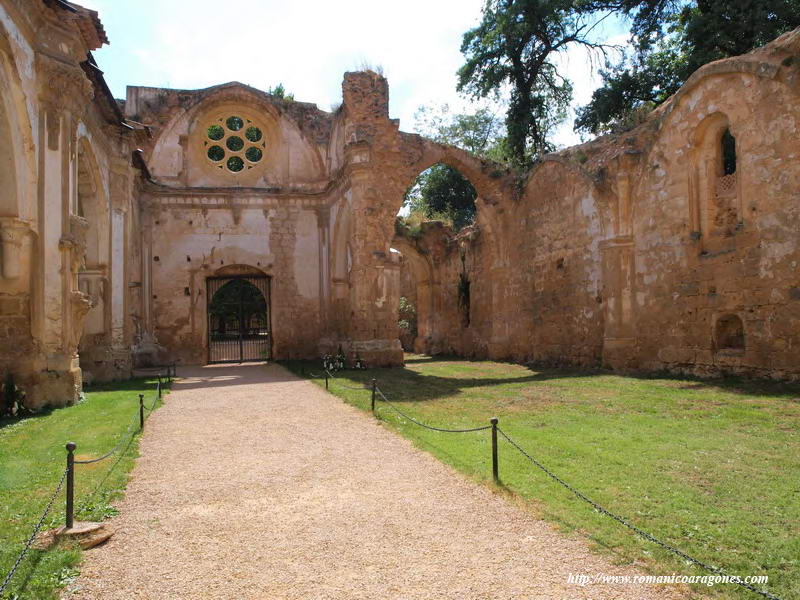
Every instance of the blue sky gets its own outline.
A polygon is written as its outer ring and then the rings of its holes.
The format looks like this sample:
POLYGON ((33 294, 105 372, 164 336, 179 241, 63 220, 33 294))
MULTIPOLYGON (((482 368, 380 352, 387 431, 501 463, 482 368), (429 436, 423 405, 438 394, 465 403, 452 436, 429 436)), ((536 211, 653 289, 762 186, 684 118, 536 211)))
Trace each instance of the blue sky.
MULTIPOLYGON (((111 43, 94 54, 115 97, 124 98, 126 84, 194 89, 236 80, 263 90, 281 82, 300 101, 314 102, 324 111, 341 101, 342 73, 367 65, 381 65, 390 85, 390 110, 392 118, 400 118, 403 131, 414 131, 414 113, 421 104, 449 104, 458 110, 468 105, 456 92, 456 71, 464 61, 459 49, 463 33, 478 23, 483 0, 408 0, 392 3, 375 0, 306 1, 238 0, 225 3, 217 0, 77 0, 81 4, 98 11, 111 43)), ((588 66, 585 54, 577 48, 561 58, 560 64, 575 83, 576 104, 586 103, 598 79, 588 66)), ((569 122, 559 130, 555 140, 564 146, 578 141, 569 122)), ((619 41, 625 39, 623 26, 616 21, 603 29, 602 36, 619 41)))

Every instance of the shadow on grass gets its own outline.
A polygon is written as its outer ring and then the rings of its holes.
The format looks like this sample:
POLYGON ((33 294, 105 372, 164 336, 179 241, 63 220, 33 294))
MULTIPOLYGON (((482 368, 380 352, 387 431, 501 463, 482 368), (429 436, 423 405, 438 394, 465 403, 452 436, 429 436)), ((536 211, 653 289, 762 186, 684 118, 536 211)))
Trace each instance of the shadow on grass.
POLYGON ((48 416, 58 409, 54 407, 48 407, 35 412, 13 417, 0 418, 0 429, 14 425, 20 422, 43 417, 48 416))
POLYGON ((25 597, 24 593, 35 575, 44 555, 43 551, 32 549, 28 557, 28 564, 26 568, 26 572, 24 578, 20 580, 17 586, 17 594, 24 594, 21 596, 9 596, 9 598, 21 598, 25 597))
MULTIPOLYGON (((367 385, 373 377, 392 401, 403 402, 424 401, 453 396, 470 389, 510 384, 531 384, 579 378, 608 377, 621 377, 653 382, 668 381, 684 384, 675 387, 689 391, 718 390, 744 396, 766 396, 800 403, 800 383, 747 379, 738 377, 704 378, 662 372, 648 373, 620 373, 598 368, 558 367, 532 364, 498 363, 498 364, 525 368, 530 374, 517 377, 488 377, 478 375, 471 377, 424 374, 407 367, 389 367, 364 370, 347 370, 341 373, 341 377, 367 385)), ((406 359, 406 365, 416 365, 428 363, 458 363, 479 365, 488 361, 476 361, 450 356, 415 356, 406 359)), ((311 372, 318 374, 324 373, 321 363, 317 361, 282 361, 282 365, 297 375, 308 377, 311 372)))
MULTIPOLYGON (((126 380, 105 382, 90 385, 84 385, 84 393, 109 392, 123 392, 127 391, 136 392, 140 392, 143 390, 149 390, 156 391, 157 379, 149 377, 137 377, 126 380)), ((45 417, 50 415, 55 411, 75 406, 77 404, 70 404, 65 406, 57 407, 50 406, 39 409, 34 412, 27 413, 17 417, 4 418, 0 418, 0 430, 24 421, 45 417)), ((166 382, 162 384, 162 391, 166 392, 172 385, 166 382)))
MULTIPOLYGON (((89 393, 95 392, 122 391, 134 391, 151 388, 155 390, 157 382, 157 377, 144 376, 146 377, 135 377, 130 379, 119 381, 102 382, 84 386, 84 392, 89 393)), ((169 384, 165 382, 161 384, 163 389, 168 389, 169 384)))

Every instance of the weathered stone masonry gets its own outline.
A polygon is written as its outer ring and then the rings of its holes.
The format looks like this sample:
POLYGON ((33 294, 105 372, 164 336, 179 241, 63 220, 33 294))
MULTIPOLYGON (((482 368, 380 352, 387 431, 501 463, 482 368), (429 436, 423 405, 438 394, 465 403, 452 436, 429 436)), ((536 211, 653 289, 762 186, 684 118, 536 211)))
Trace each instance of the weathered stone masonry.
POLYGON ((416 300, 419 326, 416 350, 513 360, 715 374, 723 372, 791 378, 800 376, 800 220, 797 103, 800 33, 793 32, 748 55, 707 65, 635 130, 545 156, 524 177, 459 150, 399 131, 399 122, 389 118, 387 81, 371 71, 344 74, 342 107, 330 114, 311 104, 283 100, 236 82, 201 90, 129 87, 125 101, 114 101, 89 53, 107 40, 96 13, 59 0, 0 0, 0 129, 8 143, 0 146, 0 377, 11 376, 31 407, 75 401, 84 379, 126 378, 134 364, 202 363, 209 359, 208 281, 221 276, 269 276, 270 357, 310 359, 339 348, 374 365, 403 363, 397 323, 401 287, 416 300), (420 172, 441 161, 458 169, 478 190, 476 225, 457 233, 431 222, 417 235, 395 230, 395 219, 405 191, 420 172))
POLYGON ((800 242, 798 66, 800 35, 797 30, 748 55, 710 64, 696 72, 682 89, 638 128, 620 136, 604 138, 548 156, 533 168, 520 194, 507 191, 491 200, 478 184, 493 173, 467 173, 480 192, 478 226, 455 236, 434 228, 416 240, 407 240, 429 266, 434 289, 439 291, 431 312, 435 324, 417 344, 418 349, 476 356, 649 370, 662 369, 706 375, 728 373, 793 378, 800 374, 800 242), (471 327, 462 329, 455 290, 464 252, 473 292, 471 327), (722 156, 726 129, 735 139, 735 171, 722 156))

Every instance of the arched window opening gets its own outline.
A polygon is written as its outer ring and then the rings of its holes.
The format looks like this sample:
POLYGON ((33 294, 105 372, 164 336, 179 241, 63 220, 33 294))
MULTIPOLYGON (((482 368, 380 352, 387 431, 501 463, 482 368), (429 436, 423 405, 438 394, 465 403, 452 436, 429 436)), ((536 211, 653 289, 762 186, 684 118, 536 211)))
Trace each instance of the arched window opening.
POLYGON ((7 142, 14 139, 10 121, 6 109, 5 102, 0 99, 0 134, 6 142, 0 146, 0 178, 3 182, 3 192, 0 196, 0 217, 18 217, 17 196, 17 187, 15 163, 15 145, 7 142))
POLYGON ((77 195, 77 204, 75 211, 77 215, 87 220, 88 226, 86 237, 86 251, 85 264, 87 269, 95 269, 101 263, 100 238, 100 231, 103 218, 98 191, 91 162, 86 150, 82 147, 78 154, 77 195))
POLYGON ((727 116, 721 113, 715 113, 704 120, 697 129, 690 188, 692 196, 691 203, 694 229, 699 235, 703 254, 715 254, 732 250, 736 245, 735 235, 743 228, 744 213, 739 183, 737 142, 731 130, 727 116))
POLYGON ((269 278, 262 276, 235 276, 233 277, 214 277, 207 280, 207 290, 209 338, 209 362, 238 362, 270 359, 269 278))
POLYGON ((743 324, 741 319, 738 315, 732 314, 727 314, 719 317, 716 322, 715 327, 715 342, 717 350, 745 350, 745 337, 743 324))
POLYGON ((398 215, 402 223, 416 231, 422 222, 432 220, 443 221, 457 231, 474 223, 476 216, 476 203, 477 193, 473 185, 457 169, 442 163, 438 163, 419 174, 404 196, 403 205, 398 215))
MULTIPOLYGON (((414 302, 417 298, 410 299, 408 296, 400 295, 398 318, 398 326, 400 330, 400 341, 405 352, 414 352, 414 343, 418 335, 418 331, 417 310, 414 302)), ((404 283, 401 279, 401 289, 404 283)), ((413 291, 416 296, 416 289, 413 291)))
POLYGON ((721 139, 722 172, 723 176, 732 175, 736 172, 737 165, 736 162, 736 142, 735 137, 731 134, 729 129, 726 128, 721 139))
POLYGON ((430 353, 434 335, 433 326, 434 305, 433 290, 433 273, 430 258, 421 248, 408 238, 399 236, 393 242, 392 252, 400 254, 399 287, 397 301, 398 336, 405 351, 423 353, 430 353))

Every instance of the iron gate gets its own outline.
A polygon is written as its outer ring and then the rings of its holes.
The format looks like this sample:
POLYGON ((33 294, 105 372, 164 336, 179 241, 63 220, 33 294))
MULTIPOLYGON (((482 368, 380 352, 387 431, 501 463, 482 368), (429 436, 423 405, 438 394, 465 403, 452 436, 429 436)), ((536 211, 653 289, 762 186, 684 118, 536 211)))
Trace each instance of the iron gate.
POLYGON ((270 279, 265 276, 239 276, 237 277, 213 277, 207 279, 208 347, 208 362, 213 363, 267 360, 271 358, 270 295, 270 279))

